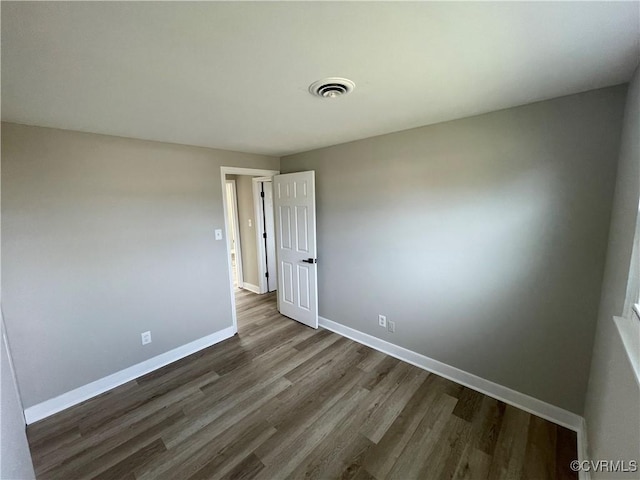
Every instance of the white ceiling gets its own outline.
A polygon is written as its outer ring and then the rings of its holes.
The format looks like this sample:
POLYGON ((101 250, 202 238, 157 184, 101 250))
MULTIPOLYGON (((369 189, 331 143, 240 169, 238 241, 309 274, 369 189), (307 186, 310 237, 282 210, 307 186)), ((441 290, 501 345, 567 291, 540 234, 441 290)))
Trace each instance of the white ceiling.
POLYGON ((156 3, 80 2, 2 2, 2 120, 13 122, 258 153, 282 155, 490 111, 629 81, 639 56, 640 15, 639 2, 500 3, 304 2, 156 3), (356 90, 348 96, 331 100, 312 97, 306 89, 313 81, 327 76, 343 76, 356 82, 356 90))

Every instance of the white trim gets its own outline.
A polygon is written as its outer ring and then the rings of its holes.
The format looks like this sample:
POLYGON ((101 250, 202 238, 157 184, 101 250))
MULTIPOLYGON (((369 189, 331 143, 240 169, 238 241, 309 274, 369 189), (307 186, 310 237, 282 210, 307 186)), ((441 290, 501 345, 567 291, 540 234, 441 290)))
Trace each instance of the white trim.
POLYGON ((640 323, 633 315, 629 318, 617 317, 613 318, 615 324, 635 378, 636 382, 640 387, 640 323))
POLYGON ((260 287, 256 285, 246 282, 244 282, 244 286, 243 289, 250 291, 257 294, 262 294, 260 287))
POLYGON ((263 222, 263 207, 260 194, 259 185, 263 180, 259 180, 258 178, 252 178, 252 192, 254 211, 254 216, 257 256, 258 279, 259 283, 258 285, 259 291, 255 293, 263 294, 267 292, 265 260, 265 253, 264 240, 262 236, 264 227, 263 222))
POLYGON ((275 175, 280 174, 279 170, 262 169, 252 168, 238 167, 234 167, 222 166, 221 169, 223 175, 242 175, 254 177, 271 177, 275 175))
POLYGON ((640 312, 638 309, 640 301, 640 204, 639 202, 633 239, 631 257, 629 267, 623 311, 621 316, 627 318, 633 318, 634 312, 640 317, 640 312))
POLYGON ((583 424, 583 417, 525 394, 495 383, 423 355, 393 344, 386 341, 319 316, 319 325, 324 328, 363 344, 413 365, 443 377, 535 415, 577 432, 581 431, 583 424))
MULTIPOLYGON (((588 452, 588 445, 587 428, 586 421, 583 417, 580 428, 577 432, 577 453, 579 462, 588 461, 590 458, 588 452)), ((591 480, 591 475, 590 471, 582 470, 582 469, 578 471, 579 480, 591 480)))
MULTIPOLYGON (((226 185, 231 185, 231 193, 233 200, 233 205, 231 205, 231 211, 232 219, 234 224, 230 225, 230 229, 233 233, 236 241, 235 255, 237 284, 238 288, 243 288, 243 275, 241 239, 237 197, 237 189, 236 180, 232 179, 232 180, 227 179, 225 174, 225 195, 226 193, 226 185)), ((225 210, 225 214, 230 213, 225 210)))
POLYGON ((229 292, 231 305, 232 319, 234 330, 237 333, 237 315, 235 297, 233 285, 233 277, 230 250, 231 250, 229 236, 228 234, 229 230, 228 219, 226 213, 227 209, 226 200, 226 175, 272 176, 280 173, 276 170, 269 170, 248 168, 220 166, 221 176, 221 192, 226 242, 226 251, 228 268, 229 284, 229 292))
POLYGON ((235 327, 231 326, 186 344, 95 381, 28 408, 24 412, 27 425, 31 424, 85 401, 123 384, 215 344, 232 337, 237 331, 235 327))

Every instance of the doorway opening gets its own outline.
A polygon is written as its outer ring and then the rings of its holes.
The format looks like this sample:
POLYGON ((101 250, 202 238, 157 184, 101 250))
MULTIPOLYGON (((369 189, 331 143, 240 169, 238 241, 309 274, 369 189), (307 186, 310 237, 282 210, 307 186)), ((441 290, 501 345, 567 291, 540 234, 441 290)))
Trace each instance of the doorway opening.
POLYGON ((277 277, 275 255, 275 238, 272 178, 278 171, 252 169, 229 167, 221 167, 225 226, 233 322, 237 333, 238 321, 257 306, 270 301, 276 302, 277 277))

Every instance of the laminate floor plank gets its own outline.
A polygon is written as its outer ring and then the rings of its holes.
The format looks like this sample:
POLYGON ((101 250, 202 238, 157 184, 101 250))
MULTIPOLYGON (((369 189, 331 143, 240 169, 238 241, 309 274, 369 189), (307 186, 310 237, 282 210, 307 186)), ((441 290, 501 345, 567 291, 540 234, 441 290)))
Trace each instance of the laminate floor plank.
POLYGON ((498 437, 501 429, 505 411, 507 406, 502 402, 486 396, 482 399, 481 409, 476 421, 478 432, 477 447, 489 456, 493 456, 498 437))
POLYGON ((559 480, 566 480, 576 478, 576 473, 571 470, 569 466, 571 461, 576 459, 575 453, 577 450, 577 439, 574 433, 564 428, 557 426, 556 429, 556 440, 555 444, 556 448, 556 460, 555 464, 556 470, 556 478, 559 480))
POLYGON ((426 464, 427 458, 431 452, 443 438, 443 434, 449 418, 456 404, 457 399, 445 394, 440 394, 428 411, 390 471, 387 478, 410 479, 420 479, 419 473, 426 464))
MULTIPOLYGON (((364 390, 357 386, 357 375, 346 375, 321 391, 317 391, 316 395, 306 397, 305 401, 297 402, 294 409, 292 404, 284 404, 289 413, 285 417, 273 415, 268 420, 279 432, 257 449, 255 453, 267 465, 271 465, 275 457, 281 458, 283 456, 290 455, 294 452, 287 451, 288 445, 295 450, 309 447, 303 444, 309 440, 303 435, 312 436, 313 424, 317 424, 318 418, 324 418, 328 411, 334 410, 335 405, 350 407, 356 397, 360 399, 364 397, 364 390), (302 436, 304 442, 297 441, 302 436), (348 398, 350 403, 346 406, 348 398)), ((278 414, 285 409, 280 408, 278 414)))
MULTIPOLYGON (((232 428, 247 415, 259 409, 272 400, 275 395, 291 384, 284 379, 277 379, 264 389, 247 398, 222 414, 215 414, 215 422, 209 418, 204 422, 190 424, 184 427, 180 426, 176 429, 169 428, 166 435, 172 441, 167 441, 163 435, 163 440, 167 446, 168 450, 161 460, 143 471, 136 472, 136 478, 143 479, 154 479, 165 477, 165 472, 176 466, 189 461, 190 457, 205 448, 209 448, 210 443, 214 441, 216 437, 228 429, 232 428)), ((215 449, 211 449, 212 454, 215 449)))
POLYGON ((262 455, 259 452, 262 447, 256 450, 256 454, 267 467, 258 474, 257 479, 271 480, 275 478, 285 478, 289 475, 300 465, 313 449, 332 433, 337 427, 356 411, 360 402, 367 394, 365 390, 354 384, 350 390, 341 396, 341 401, 336 402, 319 416, 315 422, 303 430, 289 436, 275 448, 262 455))
POLYGON ((159 438, 161 433, 166 427, 175 423, 180 418, 184 418, 183 414, 179 412, 159 422, 137 435, 122 443, 112 442, 107 446, 103 444, 100 448, 91 452, 83 451, 64 461, 57 469, 48 471, 41 478, 67 478, 71 479, 90 478, 106 470, 142 449, 159 438))
POLYGON ((528 435, 529 423, 531 416, 525 412, 509 405, 506 406, 504 417, 494 453, 489 477, 498 479, 521 478, 518 470, 524 467, 524 457, 528 435))
POLYGON ((523 477, 527 480, 535 480, 541 478, 556 478, 555 466, 556 462, 556 439, 557 435, 556 426, 538 417, 532 417, 530 425, 525 456, 523 477))
POLYGON ((116 424, 106 427, 101 431, 96 431, 87 437, 83 437, 79 440, 71 444, 65 445, 42 456, 33 456, 36 474, 54 470, 57 475, 62 475, 70 464, 76 464, 83 459, 90 461, 102 455, 112 449, 134 437, 152 428, 157 424, 172 416, 183 414, 178 403, 150 413, 141 411, 133 412, 123 419, 122 424, 116 424))
POLYGON ((428 372, 416 369, 410 369, 404 378, 384 401, 384 408, 378 408, 372 414, 363 424, 360 429, 361 433, 375 443, 378 443, 391 425, 406 406, 408 402, 415 392, 425 380, 429 374, 428 372))
POLYGON ((79 421, 86 416, 94 415, 98 411, 102 409, 104 405, 114 402, 118 402, 127 395, 127 392, 139 389, 136 381, 132 380, 109 391, 103 393, 91 399, 85 401, 71 408, 64 410, 53 416, 39 421, 29 425, 28 429, 29 443, 39 452, 41 446, 46 448, 46 444, 55 445, 54 437, 66 430, 77 429, 79 432, 79 421))
POLYGON ((429 407, 435 400, 439 392, 436 383, 437 376, 430 374, 416 391, 401 413, 387 431, 380 441, 375 444, 369 451, 365 460, 366 469, 378 478, 385 478, 410 440, 415 431, 427 412, 429 407))
POLYGON ((440 440, 432 444, 433 446, 430 450, 424 449, 430 453, 425 455, 426 459, 421 469, 418 471, 417 478, 452 478, 462 457, 465 449, 469 442, 471 434, 471 424, 457 416, 452 412, 440 436, 440 440))
POLYGON ((190 480, 249 479, 381 480, 482 479, 575 480, 578 475, 569 469, 569 462, 577 457, 576 433, 326 330, 314 330, 278 314, 274 293, 259 295, 235 289, 239 334, 233 337, 141 377, 28 427, 27 433, 38 479, 190 480))
POLYGON ((162 475, 175 480, 190 479, 205 479, 215 477, 219 478, 232 470, 246 458, 251 455, 254 450, 277 431, 259 416, 255 414, 251 419, 243 420, 205 444, 185 461, 180 462, 162 475))
MULTIPOLYGON (((230 472, 221 478, 224 480, 247 480, 255 478, 258 473, 265 467, 260 460, 255 454, 250 454, 238 465, 230 472)), ((213 478, 218 478, 214 476, 213 478)))
POLYGON ((356 443, 355 447, 350 450, 354 454, 341 462, 346 465, 341 476, 349 476, 349 472, 356 472, 355 478, 359 477, 375 478, 366 468, 364 465, 364 459, 371 447, 371 443, 367 441, 366 437, 359 436, 358 439, 362 440, 361 444, 356 443))
MULTIPOLYGON (((488 479, 489 471, 491 464, 491 457, 471 444, 470 442, 466 447, 464 451, 452 478, 458 480, 484 480, 488 479)), ((543 479, 547 477, 539 477, 543 479)))
POLYGON ((34 454, 34 463, 46 463, 45 458, 55 452, 59 450, 77 442, 83 440, 77 425, 67 430, 60 430, 56 436, 55 432, 51 432, 47 437, 37 441, 32 441, 30 447, 35 452, 37 452, 37 458, 34 454))
POLYGON ((154 457, 167 449, 161 439, 158 439, 135 451, 136 452, 122 460, 101 473, 93 477, 93 480, 118 480, 127 475, 137 468, 153 460, 154 457))
POLYGON ((169 388, 163 385, 156 390, 150 386, 142 387, 133 395, 129 395, 120 402, 113 402, 110 408, 101 409, 93 416, 89 416, 79 421, 80 434, 85 438, 103 427, 114 423, 119 423, 122 418, 138 412, 151 412, 198 393, 199 386, 217 374, 203 379, 199 377, 187 383, 175 388, 169 388))
POLYGON ((310 480, 320 480, 328 478, 340 478, 341 473, 348 469, 358 468, 364 463, 364 457, 374 444, 367 438, 361 435, 354 426, 354 422, 346 421, 316 446, 298 467, 287 478, 293 480, 302 478, 310 480))

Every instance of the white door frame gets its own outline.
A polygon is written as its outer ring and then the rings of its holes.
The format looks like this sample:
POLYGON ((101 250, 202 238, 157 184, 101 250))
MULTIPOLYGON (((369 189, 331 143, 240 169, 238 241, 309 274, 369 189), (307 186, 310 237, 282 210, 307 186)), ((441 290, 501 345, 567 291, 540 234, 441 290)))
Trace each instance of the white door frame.
POLYGON ((281 173, 277 170, 272 170, 234 167, 220 166, 221 176, 221 191, 225 232, 226 250, 228 269, 228 282, 231 305, 232 318, 234 333, 237 333, 237 317, 234 291, 232 287, 233 283, 233 276, 230 251, 231 249, 230 238, 228 234, 230 228, 227 215, 226 188, 226 175, 272 176, 281 173))
MULTIPOLYGON (((236 242, 235 256, 236 264, 236 275, 238 288, 243 288, 244 284, 243 280, 242 261, 241 245, 239 217, 238 212, 237 191, 236 180, 231 180, 225 179, 225 195, 226 193, 226 185, 231 185, 231 191, 232 199, 231 212, 233 225, 230 225, 229 231, 232 231, 236 242)), ((228 203, 226 208, 229 208, 228 203)))
MULTIPOLYGON (((255 218, 257 247, 259 286, 260 294, 268 293, 268 285, 266 279, 266 270, 265 266, 266 260, 266 255, 264 242, 264 238, 262 237, 263 221, 263 204, 259 184, 263 182, 272 182, 272 176, 252 178, 252 186, 255 218)), ((275 235, 275 223, 272 226, 272 234, 275 235)), ((271 272, 271 274, 276 274, 276 272, 271 272)))

